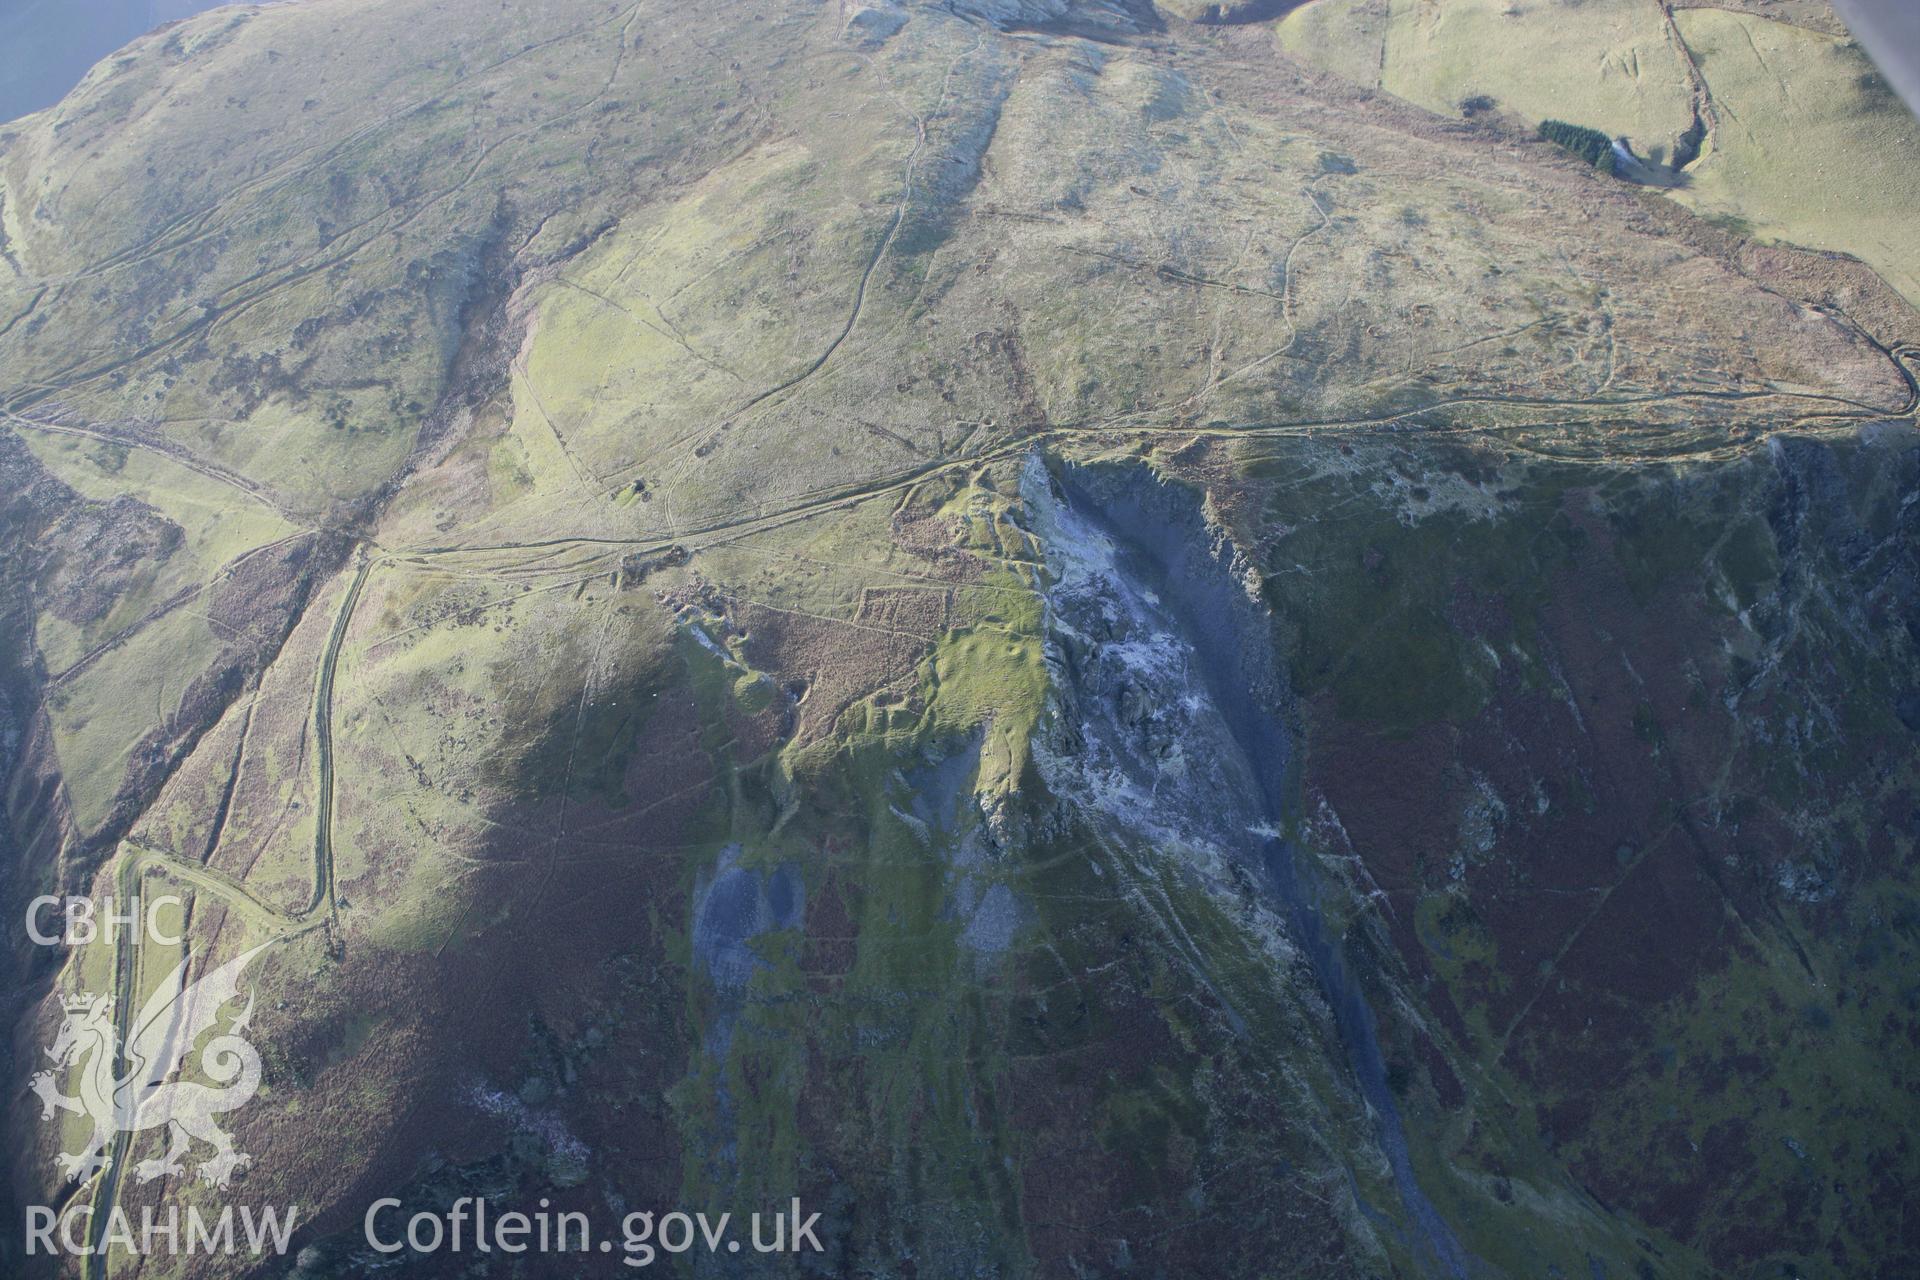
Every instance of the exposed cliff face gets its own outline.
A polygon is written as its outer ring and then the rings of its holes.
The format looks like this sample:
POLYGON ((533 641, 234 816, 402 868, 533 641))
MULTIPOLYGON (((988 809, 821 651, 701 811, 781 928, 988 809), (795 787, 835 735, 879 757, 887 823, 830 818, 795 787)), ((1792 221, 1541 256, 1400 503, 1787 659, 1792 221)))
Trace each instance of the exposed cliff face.
MULTIPOLYGON (((1628 1212, 1728 1267, 1746 1251, 1790 1249, 1789 1220, 1708 1190, 1714 1177, 1788 1178, 1817 1163, 1854 1188, 1881 1185, 1892 1154, 1862 1132, 1815 1153, 1797 1116, 1823 1100, 1796 1083, 1864 1054, 1881 1065, 1826 1114, 1843 1127, 1894 1112, 1904 1069, 1883 1058, 1911 1020, 1884 1002, 1911 892, 1916 573, 1911 428, 1868 425, 1858 442, 1790 439, 1726 465, 1636 473, 1514 465, 1482 471, 1461 455, 1303 449, 1272 469, 1290 482, 1230 499, 1275 533, 1261 564, 1237 550, 1196 494, 1140 465, 1027 465, 1021 494, 1048 565, 1048 639, 1055 705, 1035 754, 1048 791, 1105 826, 1140 866, 1168 866, 1217 901, 1242 896, 1245 933, 1305 981, 1295 991, 1323 1010, 1396 1192, 1383 1217, 1431 1272, 1519 1266, 1461 1180, 1514 1202, 1563 1195, 1573 1259, 1630 1266, 1638 1246, 1606 1240, 1628 1212), (1736 1105, 1671 1071, 1693 1061, 1707 1080, 1766 1078, 1775 1112, 1736 1105), (1528 1110, 1461 1143, 1447 1117, 1519 1099, 1528 1110), (1670 1160, 1676 1115, 1694 1117, 1695 1159, 1670 1160), (1834 1021, 1860 1022, 1866 1043, 1830 1040, 1834 1021), (1833 1010, 1819 995, 1840 971, 1853 975, 1833 1010), (1700 1001, 1728 1002, 1744 1013, 1704 1014, 1700 1001)), ((1831 1205, 1839 1247, 1896 1248, 1870 1220, 1831 1205)))
POLYGON ((1290 749, 1281 715, 1279 678, 1263 633, 1260 604, 1235 577, 1231 543, 1204 528, 1190 495, 1170 490, 1141 468, 1049 471, 1037 456, 1022 472, 1022 500, 1053 579, 1047 589, 1049 665, 1056 701, 1041 759, 1050 786, 1144 831, 1158 830, 1222 855, 1275 822, 1290 749), (1253 714, 1229 718, 1222 695, 1252 705, 1253 714))
POLYGON ((1046 591, 1050 664, 1056 701, 1046 745, 1035 754, 1048 789, 1082 807, 1141 857, 1169 860, 1228 902, 1252 884, 1253 929, 1281 964, 1299 958, 1315 986, 1307 993, 1328 1015, 1351 1078, 1374 1118, 1377 1138, 1400 1202, 1392 1212, 1407 1245, 1436 1274, 1465 1277, 1469 1260, 1414 1174, 1399 1109, 1388 1085, 1373 1013, 1338 939, 1322 919, 1320 901, 1330 889, 1280 833, 1295 822, 1291 768, 1294 746, 1271 624, 1251 567, 1223 530, 1205 518, 1197 495, 1158 478, 1142 466, 1047 469, 1036 456, 1022 474, 1022 496, 1053 579, 1046 591))

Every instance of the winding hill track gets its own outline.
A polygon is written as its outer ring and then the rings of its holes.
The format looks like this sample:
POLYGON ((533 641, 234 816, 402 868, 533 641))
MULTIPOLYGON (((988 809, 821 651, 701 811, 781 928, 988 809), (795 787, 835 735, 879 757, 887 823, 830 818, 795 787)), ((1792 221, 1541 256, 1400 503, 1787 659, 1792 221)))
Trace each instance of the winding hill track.
POLYGON ((334 894, 333 822, 335 779, 332 726, 333 689, 342 645, 362 591, 375 563, 362 549, 356 573, 345 594, 321 660, 314 701, 313 724, 318 760, 318 799, 315 834, 313 895, 301 917, 313 914, 324 904, 330 919, 337 922, 337 905, 334 894))
MULTIPOLYGON (((321 927, 331 930, 337 925, 332 838, 334 775, 332 752, 332 693, 340 652, 361 593, 375 563, 364 552, 337 614, 320 664, 314 700, 313 722, 318 758, 319 789, 314 850, 315 873, 312 897, 302 910, 292 913, 268 904, 238 880, 211 867, 129 839, 123 846, 115 872, 116 891, 122 902, 140 899, 143 880, 149 870, 214 896, 251 925, 283 941, 321 927)), ((90 1242, 94 1250, 83 1259, 82 1280, 96 1280, 109 1274, 108 1254, 101 1252, 133 1136, 131 1130, 118 1133, 93 1184, 90 1242)), ((122 931, 115 943, 114 1015, 121 1054, 130 1037, 132 1016, 140 1004, 143 928, 122 931)), ((124 1056, 115 1062, 115 1077, 125 1077, 129 1068, 124 1056)))

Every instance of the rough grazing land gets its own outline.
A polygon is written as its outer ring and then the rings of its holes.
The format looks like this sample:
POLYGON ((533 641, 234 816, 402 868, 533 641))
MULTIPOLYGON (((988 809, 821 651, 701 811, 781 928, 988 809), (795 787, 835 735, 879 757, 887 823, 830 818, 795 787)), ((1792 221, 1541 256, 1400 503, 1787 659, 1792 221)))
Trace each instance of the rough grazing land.
MULTIPOLYGON (((362 1275, 359 1216, 374 1197, 563 1207, 820 1208, 834 1276, 1895 1276, 1920 1272, 1914 983, 1920 980, 1920 529, 1911 133, 1818 5, 1308 3, 1151 7, 1141 0, 914 3, 313 0, 210 12, 136 40, 56 107, 0 127, 0 851, 8 919, 36 892, 182 893, 192 953, 213 961, 277 939, 252 972, 265 1086, 230 1122, 251 1163, 230 1198, 303 1205, 301 1276, 362 1275), (1686 182, 1623 182, 1534 137, 1543 114, 1626 134, 1664 165, 1700 113, 1710 127, 1686 182)), ((123 1018, 179 956, 130 940, 8 953, 11 1201, 213 1205, 190 1171, 140 1179, 162 1138, 127 1138, 76 1188, 26 1087, 72 993, 116 991, 123 1018)), ((158 1279, 183 1272, 118 1253, 85 1274, 158 1279)), ((623 1274, 598 1255, 485 1274, 623 1274)), ((238 1258, 193 1261, 192 1277, 288 1273, 238 1258)), ((470 1274, 445 1255, 406 1274, 470 1274)))

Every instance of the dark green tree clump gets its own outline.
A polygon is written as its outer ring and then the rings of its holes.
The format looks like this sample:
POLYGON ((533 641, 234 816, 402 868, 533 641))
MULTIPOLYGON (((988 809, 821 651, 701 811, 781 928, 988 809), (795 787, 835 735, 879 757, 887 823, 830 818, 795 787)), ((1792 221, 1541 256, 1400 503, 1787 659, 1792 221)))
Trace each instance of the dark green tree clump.
POLYGON ((1601 171, 1609 174, 1614 171, 1615 159, 1611 138, 1601 131, 1557 120, 1546 120, 1540 124, 1540 133, 1542 137, 1585 159, 1601 171))

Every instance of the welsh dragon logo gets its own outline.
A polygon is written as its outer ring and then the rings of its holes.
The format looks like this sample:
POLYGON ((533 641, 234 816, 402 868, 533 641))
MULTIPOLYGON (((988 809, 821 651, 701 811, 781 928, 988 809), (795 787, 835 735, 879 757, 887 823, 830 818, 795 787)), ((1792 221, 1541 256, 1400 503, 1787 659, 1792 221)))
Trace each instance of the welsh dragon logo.
POLYGON ((269 943, 245 952, 188 986, 185 959, 149 998, 129 1025, 123 1056, 114 1021, 112 996, 65 997, 65 1021, 47 1052, 57 1068, 78 1074, 78 1096, 61 1094, 54 1069, 38 1071, 30 1082, 49 1120, 62 1111, 86 1117, 94 1128, 85 1146, 77 1153, 61 1153, 57 1163, 69 1180, 80 1182, 106 1167, 115 1135, 165 1127, 171 1132, 165 1156, 138 1162, 132 1172, 141 1183, 186 1171, 181 1161, 196 1140, 213 1148, 213 1154, 196 1165, 199 1178, 217 1187, 227 1188, 234 1173, 250 1162, 215 1120, 251 1100, 261 1080, 261 1057, 244 1037, 253 1009, 252 993, 224 1031, 212 1036, 198 1052, 198 1069, 212 1084, 173 1080, 203 1036, 214 1030, 224 1007, 240 998, 238 986, 242 971, 269 943))

